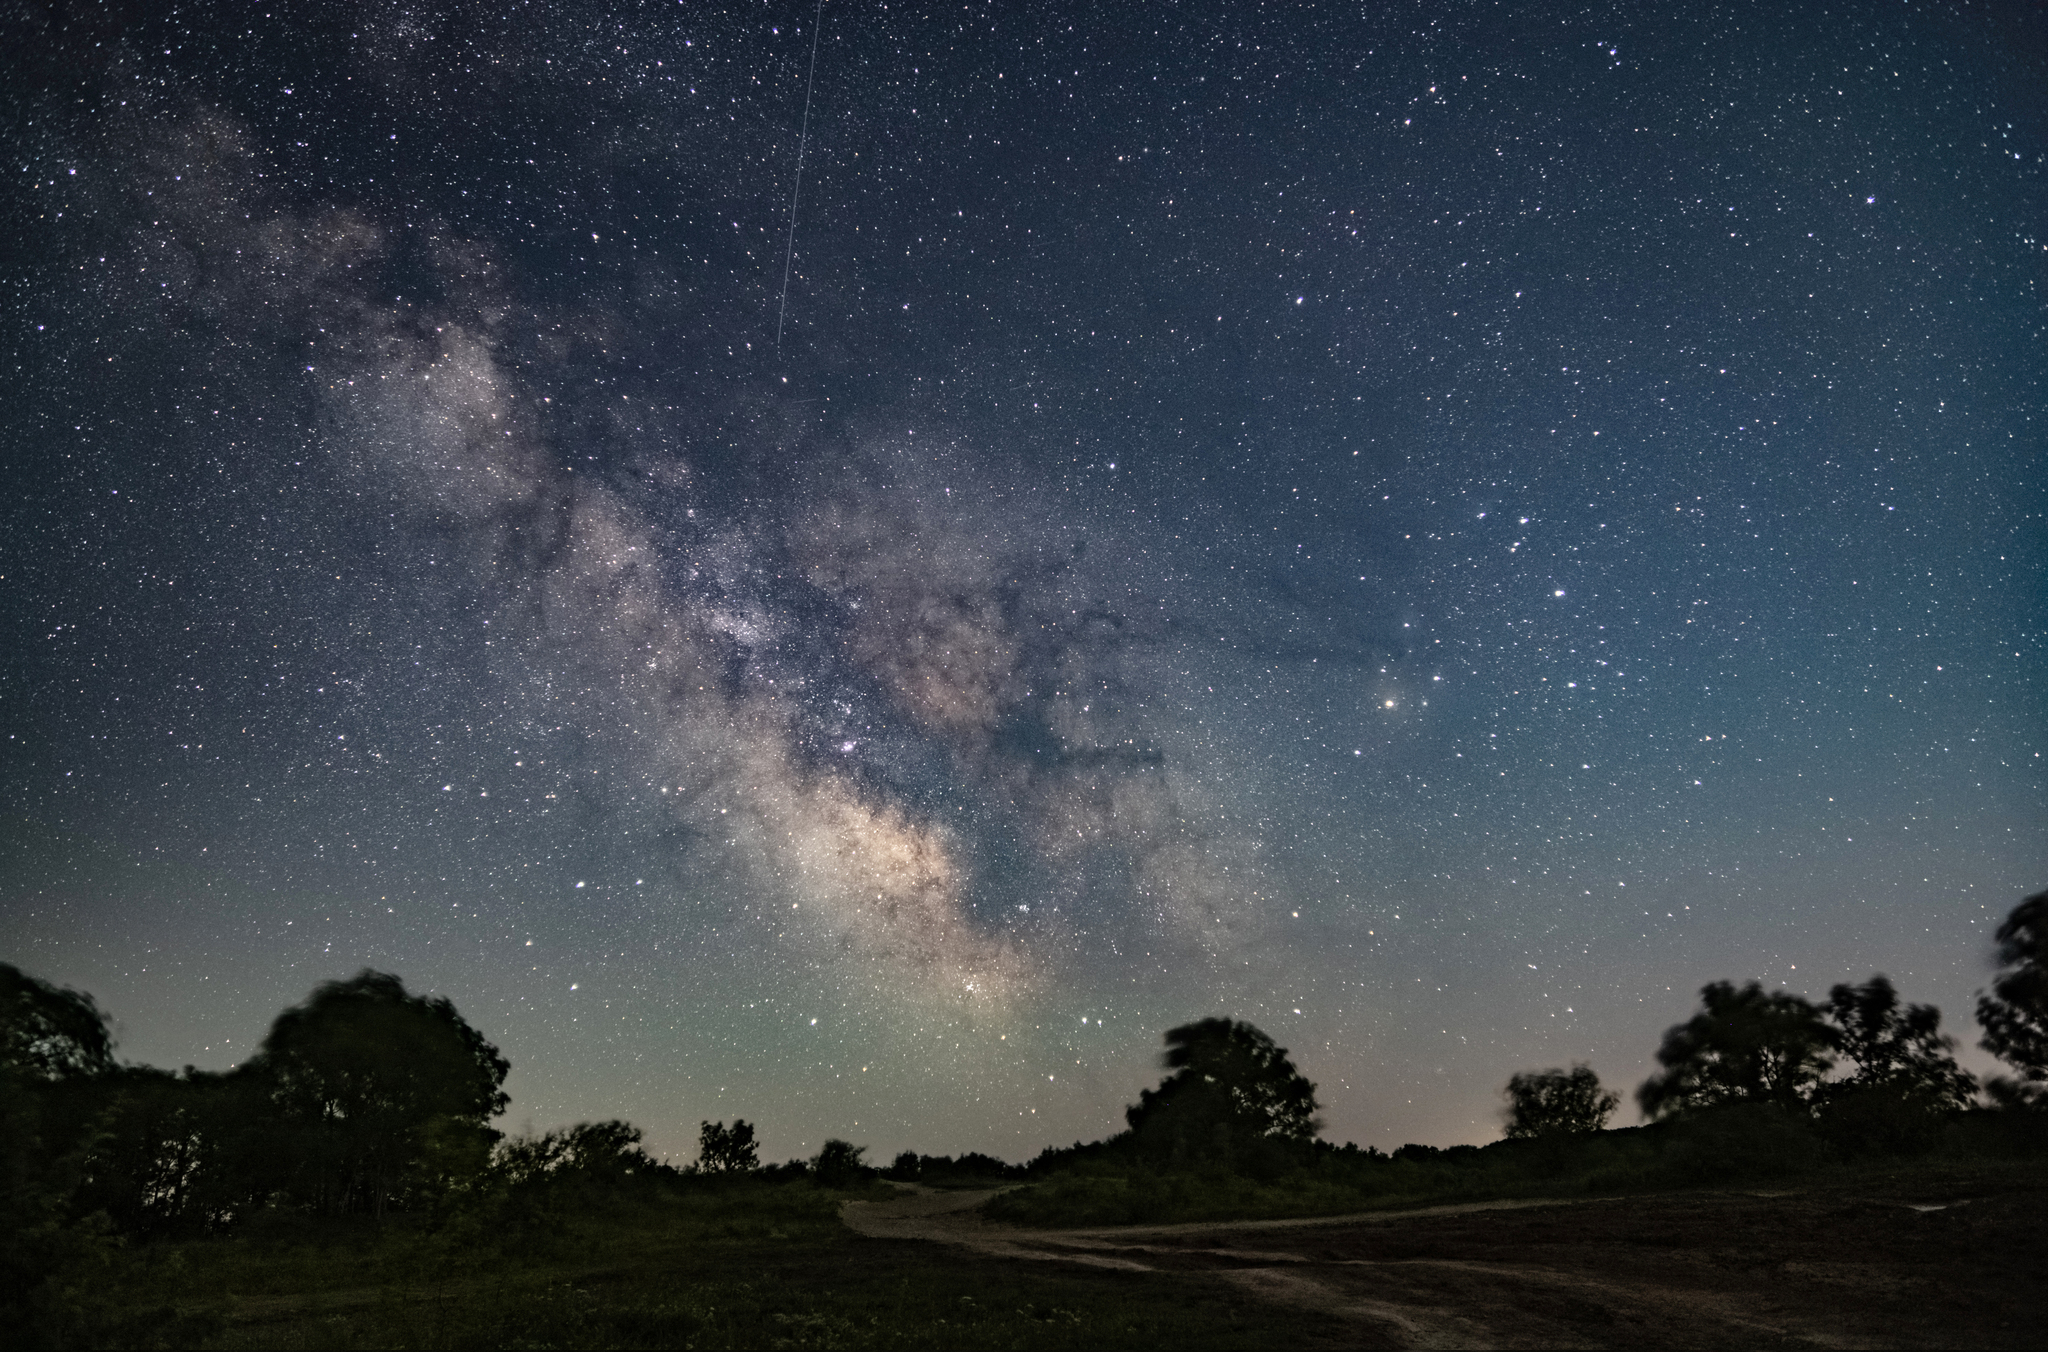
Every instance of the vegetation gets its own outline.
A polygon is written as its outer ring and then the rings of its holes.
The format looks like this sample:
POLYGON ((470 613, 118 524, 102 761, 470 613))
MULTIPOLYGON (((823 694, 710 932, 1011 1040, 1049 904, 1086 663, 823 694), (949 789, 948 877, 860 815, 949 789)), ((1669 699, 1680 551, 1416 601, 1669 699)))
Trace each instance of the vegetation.
POLYGON ((507 1140, 489 1124, 505 1109, 506 1059, 444 999, 415 995, 387 973, 325 983, 277 1018, 256 1057, 226 1075, 118 1065, 105 1016, 92 998, 0 965, 0 1309, 13 1345, 477 1345, 1072 1346, 1181 1341, 1195 1348, 1310 1335, 1309 1325, 1207 1289, 1192 1276, 1031 1269, 960 1257, 934 1266, 912 1244, 852 1237, 835 1219, 841 1201, 879 1193, 881 1178, 933 1188, 1025 1183, 986 1204, 991 1218, 1033 1225, 1097 1225, 1331 1214, 1486 1199, 1611 1195, 1765 1179, 1850 1177, 1912 1158, 1924 1172, 2037 1170, 2048 1139, 2047 892, 2019 905, 1997 933, 2001 970, 1977 1008, 1985 1045, 2018 1073, 1992 1082, 1984 1108, 1932 1006, 1905 1003, 1886 976, 1834 987, 1824 1005, 1755 984, 1708 983, 1696 1014, 1664 1034, 1657 1072, 1638 1092, 1649 1126, 1603 1130, 1620 1099, 1586 1065, 1518 1073, 1508 1081, 1506 1139, 1482 1147, 1406 1145, 1391 1154, 1318 1140, 1316 1089, 1269 1036, 1240 1020, 1206 1018, 1166 1033, 1162 1082, 1126 1111, 1127 1131, 1014 1165, 986 1156, 899 1155, 885 1171, 867 1165, 864 1146, 833 1138, 812 1159, 762 1167, 751 1123, 700 1123, 698 1162, 681 1170, 648 1157, 637 1126, 608 1120, 507 1140))
POLYGON ((116 1068, 106 1018, 90 995, 58 987, 0 963, 0 1072, 26 1083, 50 1083, 104 1074, 116 1068))
POLYGON ((1766 993, 1755 980, 1739 988, 1720 980, 1701 989, 1702 1011, 1691 1020, 1668 1030, 1656 1055, 1664 1069, 1643 1084, 1636 1095, 1644 1113, 1654 1119, 1732 1104, 1796 1104, 1808 1096, 1831 1066, 1834 1039, 1820 1010, 1801 998, 1782 991, 1766 993))
POLYGON ((1096 1225, 1325 1214, 1492 1198, 1622 1193, 1814 1174, 1912 1158, 1949 1164, 2034 1158, 2048 1140, 2048 1043, 2048 978, 2041 961, 2048 938, 2048 892, 2023 901, 1997 933, 2003 971, 1978 1007, 1987 1047, 2020 1069, 2021 1079, 1993 1081, 1994 1111, 1974 1107, 1976 1080, 1958 1066, 1933 1006, 1903 1003, 1885 975, 1834 987, 1825 1006, 1759 983, 1709 982, 1696 1015, 1667 1031, 1656 1054, 1661 1068, 1637 1092, 1649 1126, 1618 1131, 1601 1130, 1619 1100, 1587 1066, 1522 1072, 1509 1080, 1506 1139, 1486 1147, 1405 1146, 1391 1154, 1331 1146, 1300 1127, 1314 1110, 1314 1088, 1258 1030, 1216 1018, 1168 1033, 1167 1080, 1127 1113, 1132 1130, 1102 1142, 1045 1152, 1029 1167, 1034 1186, 998 1197, 987 1207, 991 1216, 1032 1225, 1096 1225), (1262 1092, 1290 1105, 1289 1130, 1262 1130, 1251 1113, 1229 1149, 1191 1147, 1215 1139, 1221 1104, 1258 1101, 1262 1092), (1203 1058, 1199 1093, 1181 1091, 1195 1062, 1183 1045, 1198 1030, 1213 1043, 1271 1050, 1203 1058))
POLYGON ((1143 1154, 1176 1165, 1229 1165, 1269 1156, 1276 1150, 1313 1140, 1317 1132, 1315 1088, 1268 1035, 1246 1023, 1212 1017, 1167 1031, 1164 1064, 1172 1073, 1125 1112, 1131 1135, 1143 1154))
POLYGON ((1029 1177, 1027 1166, 1014 1165, 979 1152, 969 1152, 959 1157, 924 1155, 907 1151, 898 1155, 891 1165, 879 1174, 883 1179, 938 1188, 986 1188, 1029 1177))
POLYGON ((1839 1051, 1856 1067, 1847 1078, 1818 1087, 1813 1096, 1813 1111, 1820 1134, 1841 1156, 1924 1154, 1938 1145, 1948 1119, 1970 1107, 1977 1090, 1975 1078, 1955 1064, 1955 1039, 1939 1033, 1940 1012, 1930 1005, 1901 1005, 1891 983, 1880 973, 1861 986, 1837 985, 1831 992, 1828 1012, 1839 1051))
POLYGON ((93 1346, 416 1348, 584 1347, 951 1348, 1236 1347, 1314 1337, 1326 1321, 1268 1308, 1195 1277, 1089 1271, 952 1256, 936 1264, 923 1244, 860 1239, 837 1220, 844 1192, 745 1177, 665 1176, 634 1187, 541 1189, 521 1201, 430 1222, 421 1217, 278 1216, 217 1236, 110 1249, 45 1304, 35 1342, 93 1346))
POLYGON ((1984 1033, 1981 1046, 2019 1071, 2018 1078, 1999 1077, 1986 1085, 1995 1101, 2013 1107, 2048 1108, 2048 890, 2029 896, 2018 905, 1996 933, 1997 956, 2001 969, 1988 995, 1980 994, 1976 1014, 1984 1033))
POLYGON ((1577 1064, 1568 1071, 1557 1069, 1518 1073, 1511 1077, 1505 1091, 1510 1103, 1505 1132, 1507 1139, 1526 1139, 1600 1131, 1621 1100, 1619 1094, 1603 1089, 1596 1074, 1587 1065, 1577 1064))
MULTIPOLYGON (((1076 1161, 1068 1151, 1037 1175, 1041 1182, 994 1197, 984 1208, 990 1218, 1035 1227, 1157 1225, 1220 1220, 1342 1215, 1498 1200, 1609 1197, 1721 1186, 1808 1184, 1897 1175, 1899 1160, 1835 1156, 1811 1125, 1770 1112, 1739 1108, 1638 1127, 1532 1140, 1503 1140, 1483 1147, 1407 1145, 1392 1153, 1319 1144, 1288 1168, 1258 1179, 1236 1171, 1152 1169, 1141 1159, 1103 1155, 1076 1161)), ((1945 1171, 2014 1171, 2038 1178, 2040 1154, 2048 1145, 2039 1126, 1981 1110, 1948 1122, 1939 1143, 1911 1164, 1931 1177, 1945 1171)))
POLYGON ((456 1012, 450 1000, 410 995, 396 976, 366 971, 348 981, 323 983, 306 1002, 278 1016, 255 1059, 236 1077, 247 1086, 239 1105, 252 1112, 261 1129, 239 1133, 235 1141, 245 1159, 223 1161, 222 1171, 243 1183, 222 1201, 231 1206, 282 1193, 324 1212, 366 1211, 380 1216, 393 1201, 458 1185, 483 1167, 499 1134, 487 1125, 510 1101, 501 1087, 510 1067, 506 1059, 456 1012))
POLYGON ((699 1169, 704 1172, 718 1174, 747 1174, 760 1166, 753 1125, 736 1118, 731 1126, 707 1121, 700 1123, 699 1169))
POLYGON ((846 1187, 871 1177, 873 1172, 862 1163, 866 1148, 838 1139, 828 1139, 810 1164, 811 1172, 821 1185, 829 1187, 846 1187))

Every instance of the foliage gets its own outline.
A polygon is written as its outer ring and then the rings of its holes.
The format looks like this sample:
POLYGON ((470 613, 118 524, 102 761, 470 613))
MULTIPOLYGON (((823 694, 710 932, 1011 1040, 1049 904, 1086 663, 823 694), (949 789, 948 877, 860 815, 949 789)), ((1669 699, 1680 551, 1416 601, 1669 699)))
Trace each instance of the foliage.
POLYGON ((1822 1135, 1836 1150, 1850 1154, 1915 1154, 1931 1149, 1939 1142, 1947 1116, 1968 1107, 1976 1092, 1976 1080, 1953 1059, 1954 1039, 1939 1032, 1940 1012, 1931 1005, 1901 1005, 1890 980, 1878 973, 1860 987, 1841 983, 1832 989, 1827 1013, 1836 1030, 1837 1046, 1856 1067, 1850 1077, 1824 1086, 1815 1098, 1822 1135))
POLYGON ((803 1182, 775 1185, 750 1176, 721 1179, 675 1174, 623 1200, 568 1201, 538 1230, 431 1231, 400 1218, 308 1217, 300 1229, 254 1240, 230 1237, 161 1243, 113 1253, 92 1284, 93 1302, 73 1335, 84 1346, 507 1348, 511 1347, 1011 1348, 1038 1349, 1151 1348, 1210 1349, 1335 1343, 1336 1325, 1320 1316, 1279 1309, 1197 1274, 1136 1274, 1008 1262, 853 1235, 837 1219, 841 1196, 803 1182))
POLYGON ((1026 1166, 1014 1165, 980 1152, 967 1152, 958 1157, 919 1154, 913 1151, 905 1151, 898 1155, 887 1169, 882 1171, 882 1177, 901 1182, 920 1182, 939 1187, 974 1187, 1024 1177, 1028 1171, 1026 1166))
MULTIPOLYGON (((1899 1176, 1897 1162, 1860 1163, 1830 1152, 1805 1113, 1766 1102, 1728 1104, 1640 1127, 1497 1141, 1482 1147, 1405 1146, 1390 1156, 1374 1150, 1316 1144, 1288 1172, 1263 1180, 1224 1170, 1154 1170, 1129 1157, 1059 1151, 1057 1164, 1034 1173, 1036 1183, 994 1197, 982 1209, 993 1219, 1029 1226, 1157 1225, 1200 1221, 1325 1216, 1409 1209, 1489 1200, 1603 1197, 1796 1181, 1816 1187, 1828 1180, 1899 1176)), ((2048 1141, 2035 1116, 1976 1111, 1943 1119, 1938 1144, 1911 1164, 1912 1176, 1934 1176, 1945 1171, 2003 1169, 2037 1179, 2048 1141)))
POLYGON ((412 996, 397 976, 365 970, 349 980, 322 983, 307 1001, 280 1014, 246 1073, 261 1084, 279 1128, 283 1150, 273 1153, 274 1184, 318 1209, 383 1211, 424 1163, 430 1137, 490 1131, 486 1124, 509 1102, 501 1087, 510 1063, 444 997, 412 996))
POLYGON ((95 1153, 109 1139, 108 1117, 114 1084, 134 1078, 116 1067, 107 1018, 89 994, 59 987, 0 963, 0 1321, 10 1345, 28 1347, 77 1340, 78 1310, 66 1278, 107 1257, 117 1240, 113 1222, 96 1205, 95 1153))
POLYGON ((1287 1055, 1267 1034, 1244 1022, 1214 1016, 1167 1031, 1164 1066, 1173 1072, 1154 1090, 1142 1091, 1139 1103, 1125 1110, 1134 1144, 1146 1154, 1178 1162, 1225 1161, 1259 1153, 1263 1143, 1304 1143, 1313 1139, 1319 1127, 1314 1084, 1301 1075, 1287 1055))
POLYGON ((2048 1112, 2048 1085, 2010 1076, 1994 1076, 1984 1083, 1983 1088, 1987 1098, 2002 1111, 2017 1113, 2048 1112))
POLYGON ((397 978, 368 972, 317 988, 305 1004, 281 1014, 257 1058, 228 1074, 113 1066, 103 1018, 91 998, 4 970, 10 1021, 0 1035, 14 1060, 0 1074, 11 1081, 4 1158, 11 1186, 0 1186, 0 1222, 15 1232, 98 1217, 114 1234, 144 1237, 205 1232, 291 1208, 379 1213, 394 1205, 438 1206, 481 1185, 497 1135, 486 1121, 503 1108, 506 1062, 446 1001, 409 995, 397 978))
POLYGON ((1831 1066, 1836 1035, 1817 1006, 1784 990, 1766 993, 1755 980, 1739 988, 1722 980, 1701 988, 1701 1013, 1667 1031, 1656 1057, 1664 1069, 1642 1084, 1636 1097, 1647 1115, 1657 1118, 1729 1104, 1770 1102, 1789 1107, 1804 1105, 1831 1066))
POLYGON ((251 1176, 267 1147, 263 1095, 247 1078, 186 1070, 176 1075, 150 1067, 128 1066, 97 1082, 90 1126, 80 1139, 74 1210, 84 1214, 103 1214, 122 1232, 150 1235, 203 1229, 225 1223, 261 1196, 251 1176))
POLYGON ((1021 1177, 1024 1171, 1021 1166, 1016 1166, 984 1153, 969 1151, 955 1158, 943 1156, 922 1156, 922 1167, 927 1174, 942 1179, 956 1178, 962 1180, 991 1180, 1021 1177))
MULTIPOLYGON (((488 1122, 504 1105, 505 1060, 447 1001, 411 995, 397 978, 372 972, 322 986, 278 1019, 258 1058, 227 1075, 114 1066, 104 1018, 90 999, 4 969, 12 993, 0 1109, 0 1318, 16 1343, 214 1341, 225 1314, 95 1325, 99 1272, 132 1243, 196 1253, 215 1243, 252 1243, 267 1251, 354 1224, 380 1252, 398 1253, 401 1233, 437 1245, 451 1271, 494 1254, 543 1265, 578 1255, 578 1225, 680 1205, 701 1218, 711 1196, 743 1196, 770 1210, 824 1207, 874 1177, 861 1146, 829 1139, 816 1157, 761 1169, 752 1125, 702 1122, 699 1165, 682 1173, 647 1157, 638 1127, 610 1120, 504 1141, 488 1122)), ((1250 1025, 1214 1017, 1168 1032, 1165 1080, 1126 1112, 1131 1130, 1014 1166, 985 1155, 898 1155, 890 1176, 964 1188, 1027 1175, 1036 1183, 990 1202, 990 1214, 1029 1223, 1121 1223, 1322 1214, 1489 1198, 1613 1193, 1802 1175, 1862 1153, 1974 1153, 1988 1159, 2037 1159, 2048 1143, 2048 1114, 1961 1110, 1972 1090, 1932 1007, 1904 1004, 1883 976, 1835 988, 1825 1011, 1785 993, 1718 982, 1703 989, 1701 1013, 1668 1033, 1644 1104, 1662 1119, 1650 1128, 1600 1131, 1616 1100, 1584 1065, 1514 1076, 1509 1139, 1484 1147, 1407 1145, 1391 1155, 1316 1141, 1315 1088, 1271 1039, 1250 1025), (1822 1079, 1837 1051, 1854 1070, 1833 1084, 1822 1079)), ((759 1304, 747 1337, 772 1342, 901 1343, 889 1325, 849 1323, 844 1302, 800 1309, 759 1304)), ((731 1341, 731 1330, 651 1315, 648 1322, 562 1324, 535 1314, 554 1341, 731 1341)), ((2025 905, 2001 933, 2018 966, 2028 950, 2025 905)), ((2039 1081, 1997 1081, 2001 1103, 2048 1095, 2039 1081)), ((759 1230, 727 1211, 724 1234, 759 1230)))
POLYGON ((866 1148, 838 1139, 828 1139, 817 1156, 810 1163, 811 1174, 821 1186, 832 1188, 844 1187, 871 1177, 873 1171, 862 1163, 866 1148))
POLYGON ((609 1120, 501 1141, 490 1155, 490 1163, 506 1183, 516 1188, 547 1180, 577 1179, 593 1182, 610 1182, 660 1167, 639 1145, 644 1136, 640 1128, 619 1120, 609 1120))
MULTIPOLYGON (((1994 978, 1990 994, 1980 994, 1975 1015, 1984 1035, 1980 1045, 2016 1069, 2023 1084, 2038 1086, 2048 1083, 2048 890, 2022 899, 1995 934, 1997 960, 2002 971, 1994 978)), ((2017 1105, 2038 1102, 2041 1095, 2015 1086, 2000 1096, 2017 1105)))
POLYGON ((1558 1068, 1512 1075, 1505 1092, 1510 1104, 1505 1134, 1509 1140, 1600 1131, 1621 1100, 1619 1095, 1602 1089, 1597 1074, 1584 1064, 1576 1064, 1568 1071, 1558 1068))
POLYGON ((1825 1163, 1824 1147, 1805 1104, 1768 1099, 1728 1100, 1688 1111, 1664 1123, 1652 1177, 1667 1185, 1724 1185, 1732 1181, 1777 1179, 1809 1172, 1825 1163))
POLYGON ((1837 1047, 1857 1068, 1843 1084, 1856 1090, 1883 1089, 1926 1101, 1933 1107, 1959 1110, 1968 1106, 1976 1090, 1974 1077, 1960 1068, 1953 1057, 1956 1040, 1939 1032, 1940 1011, 1931 1005, 1917 1004, 1902 1006, 1889 979, 1879 973, 1862 985, 1837 984, 1830 992, 1828 1013, 1837 1030, 1837 1047))
POLYGON ((0 1322, 10 1346, 30 1348, 76 1341, 64 1291, 66 1274, 89 1269, 111 1245, 107 1225, 74 1216, 71 1204, 78 1182, 81 1103, 76 1084, 51 1085, 0 1071, 0 1322))
POLYGON ((751 1173, 759 1167, 754 1127, 742 1119, 735 1119, 729 1128, 722 1122, 700 1122, 700 1145, 697 1167, 700 1172, 716 1174, 751 1173))
POLYGON ((59 987, 0 962, 0 1083, 7 1077, 49 1082, 106 1074, 115 1069, 108 1020, 91 995, 59 987))
POLYGON ((1222 1168, 1155 1169, 1139 1157, 1062 1152, 1063 1163, 1038 1171, 1039 1183, 994 1197, 984 1208, 991 1217, 1021 1224, 1059 1226, 1180 1223, 1193 1221, 1343 1214, 1487 1198, 1584 1194, 1594 1177, 1607 1191, 1630 1186, 1654 1174, 1664 1142, 1634 1130, 1504 1141, 1486 1147, 1406 1145, 1390 1156, 1375 1149, 1314 1143, 1292 1152, 1284 1169, 1263 1178, 1222 1168))

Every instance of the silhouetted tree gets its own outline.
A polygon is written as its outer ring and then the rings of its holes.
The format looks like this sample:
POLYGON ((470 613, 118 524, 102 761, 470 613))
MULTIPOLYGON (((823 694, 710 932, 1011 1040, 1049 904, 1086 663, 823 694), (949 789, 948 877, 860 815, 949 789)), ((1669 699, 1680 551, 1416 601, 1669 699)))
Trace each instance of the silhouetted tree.
POLYGON ((1541 1071, 1516 1073, 1504 1091, 1510 1103, 1505 1134, 1511 1140, 1599 1132, 1620 1102, 1620 1094, 1603 1089, 1596 1073, 1586 1064, 1575 1064, 1569 1071, 1555 1068, 1541 1071))
POLYGON ((1755 980, 1739 988, 1722 980, 1701 988, 1701 1013, 1667 1031, 1656 1057, 1664 1069, 1642 1084, 1636 1096, 1645 1112, 1654 1118, 1735 1103, 1768 1103, 1802 1109, 1832 1063, 1836 1034, 1813 1003, 1784 991, 1766 993, 1755 980))
POLYGON ((948 1162, 949 1166, 946 1171, 963 1178, 1006 1178, 1016 1172, 1015 1168, 1005 1161, 981 1152, 969 1151, 948 1162))
POLYGON ((1975 1014, 1984 1034, 1980 1045, 2019 1071, 2018 1080, 2000 1076, 1985 1086, 1995 1099, 2010 1106, 2039 1106, 2048 1102, 2048 890, 2021 900, 1996 932, 1996 958, 2002 970, 1994 979, 1990 994, 1980 993, 1975 1014))
POLYGON ((62 1274, 90 1257, 106 1236, 77 1224, 76 1198, 86 1167, 86 1150, 105 1103, 105 1086, 117 1075, 106 1018, 89 995, 57 986, 0 963, 0 1327, 11 1342, 30 1347, 59 1342, 62 1274))
POLYGON ((1140 1149, 1176 1161, 1228 1162, 1262 1143, 1307 1143, 1319 1130, 1314 1084, 1305 1078, 1270 1037, 1248 1023, 1214 1016, 1167 1031, 1164 1066, 1173 1072, 1154 1090, 1142 1091, 1139 1103, 1126 1109, 1126 1119, 1140 1149))
POLYGON ((33 1255, 13 1252, 17 1237, 60 1223, 84 1169, 84 1147, 105 1104, 104 1086, 117 1075, 106 1018, 89 994, 58 987, 7 964, 0 964, 0 1247, 15 1256, 0 1262, 0 1268, 14 1270, 33 1255))
POLYGON ((533 1136, 514 1137, 498 1144, 491 1160, 507 1182, 516 1188, 541 1182, 597 1184, 614 1184, 628 1176, 654 1169, 657 1163, 639 1146, 644 1136, 640 1128, 618 1119, 579 1124, 533 1136))
POLYGON ((700 1148, 697 1168, 702 1172, 718 1174, 751 1173, 759 1167, 754 1127, 742 1119, 735 1119, 729 1128, 722 1122, 700 1122, 700 1148))
POLYGON ((1949 1114, 1967 1107, 1975 1094, 1976 1080, 1954 1062, 1955 1040, 1939 1032, 1940 1012, 1931 1005, 1901 1005, 1894 987, 1879 973, 1860 986, 1841 983, 1832 989, 1827 1013, 1835 1029, 1837 1047, 1856 1068, 1849 1077, 1823 1086, 1816 1097, 1822 1136, 1840 1152, 1915 1154, 1937 1145, 1949 1114))
POLYGON ((898 1155, 882 1176, 897 1181, 922 1181, 944 1183, 983 1182, 1023 1176, 1025 1169, 984 1153, 969 1151, 958 1157, 921 1155, 913 1151, 905 1151, 898 1155))
POLYGON ((811 1162, 811 1174, 822 1185, 830 1187, 843 1187, 860 1180, 869 1172, 862 1162, 866 1148, 838 1139, 828 1139, 817 1156, 811 1162))
POLYGON ((50 1082, 107 1074, 115 1068, 107 1019, 90 994, 58 987, 7 964, 0 964, 0 1075, 12 1075, 28 1081, 50 1082))
POLYGON ((260 1153, 272 1127, 267 1102, 247 1077, 186 1069, 178 1075, 151 1067, 129 1066, 97 1082, 100 1092, 89 1136, 80 1152, 75 1212, 104 1214, 121 1231, 133 1233, 204 1230, 223 1225, 261 1199, 263 1188, 244 1166, 260 1153))
POLYGON ((321 984, 307 1001, 280 1014, 246 1073, 259 1082, 281 1127, 265 1165, 279 1186, 321 1209, 383 1211, 397 1192, 427 1164, 430 1143, 444 1146, 461 1137, 486 1144, 497 1137, 486 1125, 509 1101, 501 1088, 510 1063, 442 997, 412 996, 397 976, 365 970, 352 979, 321 984))
POLYGON ((1881 972, 1859 987, 1841 983, 1831 989, 1828 1013, 1837 1030, 1837 1047, 1857 1068, 1841 1085, 1858 1090, 1882 1089, 1924 1101, 1931 1107, 1959 1110, 1968 1106, 1977 1088, 1974 1077, 1959 1067, 1953 1055, 1957 1040, 1940 1032, 1940 1010, 1925 1004, 1901 1005, 1892 983, 1881 972))

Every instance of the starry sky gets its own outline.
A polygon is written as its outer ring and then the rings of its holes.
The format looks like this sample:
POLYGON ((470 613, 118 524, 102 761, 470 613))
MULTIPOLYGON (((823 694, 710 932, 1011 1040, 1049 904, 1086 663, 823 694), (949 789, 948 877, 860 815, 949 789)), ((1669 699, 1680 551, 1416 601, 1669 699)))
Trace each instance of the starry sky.
POLYGON ((4 20, 6 493, 0 505, 0 958, 99 996, 133 1060, 225 1069, 316 982, 373 966, 450 997, 512 1060, 510 1128, 626 1116, 681 1159, 703 1118, 747 1117, 777 1159, 843 1135, 875 1151, 1031 1153, 1118 1129, 1172 1023, 1225 1012, 1269 1030, 1319 1085, 1330 1138, 1380 1145, 1493 1139, 1511 1072, 1584 1060, 1626 1091, 1706 980, 1754 977, 1813 995, 1881 969, 1965 1034, 1996 921, 2048 878, 2043 280, 2048 273, 2048 43, 2027 5, 1508 4, 301 3, 17 7, 4 20))

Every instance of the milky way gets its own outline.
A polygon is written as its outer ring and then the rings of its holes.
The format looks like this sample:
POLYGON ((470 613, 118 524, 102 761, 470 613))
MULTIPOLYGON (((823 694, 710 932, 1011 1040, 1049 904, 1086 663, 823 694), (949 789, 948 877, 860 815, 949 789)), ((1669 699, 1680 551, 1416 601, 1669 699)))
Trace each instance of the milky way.
POLYGON ((0 957, 98 994, 136 1059, 229 1066, 315 981, 372 965, 451 996, 514 1060, 512 1124, 626 1115, 685 1152, 701 1117, 757 1120, 772 1154, 842 1134, 875 1147, 1025 1154, 1118 1126, 1171 1022, 1222 1011, 1266 1026, 1318 1082, 1339 1140, 1488 1140, 1510 1072, 1583 1059, 1625 1087, 1704 980, 1754 976, 1812 993, 1878 969, 1963 1021, 1991 926, 2048 866, 2041 760, 2044 563, 2041 492, 2042 54, 1990 20, 1792 12, 1321 15, 868 7, 827 4, 793 245, 790 214, 812 7, 290 7, 19 21, 6 120, 17 253, 4 577, 8 727, 0 957))

